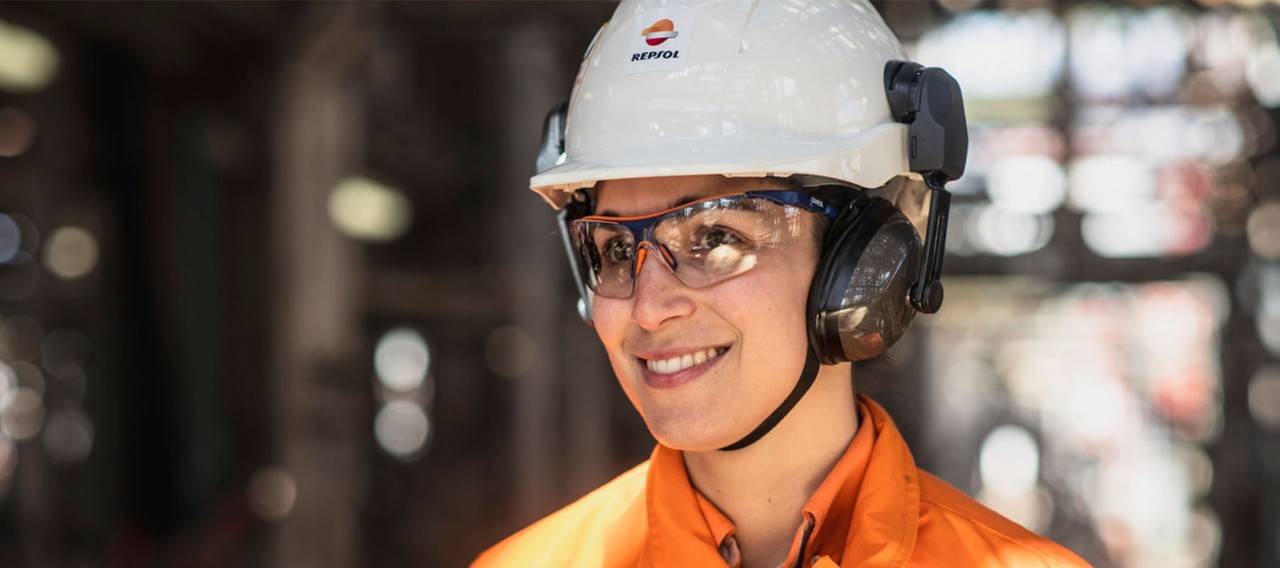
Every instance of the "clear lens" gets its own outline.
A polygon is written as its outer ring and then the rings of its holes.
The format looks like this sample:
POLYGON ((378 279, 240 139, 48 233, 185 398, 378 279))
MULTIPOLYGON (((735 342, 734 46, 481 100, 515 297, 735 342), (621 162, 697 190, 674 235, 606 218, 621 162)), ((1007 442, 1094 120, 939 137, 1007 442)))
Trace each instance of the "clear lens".
POLYGON ((575 242, 587 279, 587 285, 595 293, 606 297, 625 298, 630 296, 633 288, 631 275, 636 248, 634 235, 624 225, 596 222, 585 222, 575 226, 575 242))
POLYGON ((633 292, 638 247, 651 247, 684 285, 695 288, 708 286, 744 273, 805 238, 803 216, 806 212, 795 207, 781 205, 765 198, 734 196, 698 202, 678 210, 647 218, 588 218, 572 222, 572 233, 588 287, 596 294, 611 298, 629 298, 633 292))

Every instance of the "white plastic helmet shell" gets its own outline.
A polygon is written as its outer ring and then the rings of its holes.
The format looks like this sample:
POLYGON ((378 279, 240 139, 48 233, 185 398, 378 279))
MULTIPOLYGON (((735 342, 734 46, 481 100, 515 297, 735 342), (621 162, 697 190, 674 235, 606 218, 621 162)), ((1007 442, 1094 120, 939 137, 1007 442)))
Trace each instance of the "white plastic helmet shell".
POLYGON ((531 178, 531 187, 558 208, 572 191, 608 179, 705 174, 736 176, 784 176, 807 174, 840 180, 864 187, 876 187, 907 171, 906 126, 892 120, 884 87, 885 62, 905 58, 899 43, 867 0, 727 0, 704 2, 672 0, 624 0, 590 45, 571 94, 566 126, 566 151, 557 165, 531 178))

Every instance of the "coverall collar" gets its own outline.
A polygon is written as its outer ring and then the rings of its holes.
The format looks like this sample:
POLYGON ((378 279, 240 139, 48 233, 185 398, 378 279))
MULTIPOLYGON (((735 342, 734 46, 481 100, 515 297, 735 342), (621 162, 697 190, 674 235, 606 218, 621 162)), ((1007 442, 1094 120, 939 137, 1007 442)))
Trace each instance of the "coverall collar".
MULTIPOLYGON (((919 473, 904 440, 884 409, 861 394, 857 398, 860 427, 843 455, 804 506, 786 565, 791 567, 801 553, 808 567, 812 558, 817 566, 852 565, 900 566, 908 560, 915 544, 919 520, 919 473), (799 550, 805 530, 813 524, 804 551, 799 550)), ((649 530, 647 557, 656 565, 722 565, 737 559, 733 523, 691 485, 680 452, 658 444, 652 455, 645 497, 649 530)))

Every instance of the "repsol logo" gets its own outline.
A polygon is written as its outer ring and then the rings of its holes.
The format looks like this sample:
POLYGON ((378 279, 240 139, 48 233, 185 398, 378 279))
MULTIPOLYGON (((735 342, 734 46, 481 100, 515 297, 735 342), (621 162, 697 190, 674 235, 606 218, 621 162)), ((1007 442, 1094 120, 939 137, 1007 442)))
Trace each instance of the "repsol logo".
POLYGON ((633 54, 631 58, 632 62, 642 61, 654 59, 679 59, 679 51, 664 50, 666 51, 652 51, 633 54))

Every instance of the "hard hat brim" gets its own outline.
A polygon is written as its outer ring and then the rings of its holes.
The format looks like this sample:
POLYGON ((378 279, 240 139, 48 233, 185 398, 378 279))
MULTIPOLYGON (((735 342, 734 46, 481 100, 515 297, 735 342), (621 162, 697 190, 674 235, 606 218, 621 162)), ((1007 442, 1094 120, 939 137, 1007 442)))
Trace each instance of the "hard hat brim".
POLYGON ((652 149, 615 149, 569 159, 531 178, 530 187, 556 209, 561 208, 574 190, 591 187, 603 180, 694 175, 719 174, 731 177, 786 177, 796 174, 814 175, 843 181, 863 187, 875 188, 908 171, 906 125, 882 124, 856 136, 835 142, 826 138, 819 140, 762 138, 735 136, 731 144, 719 144, 706 140, 674 141, 652 149), (833 146, 841 149, 832 153, 833 146))

